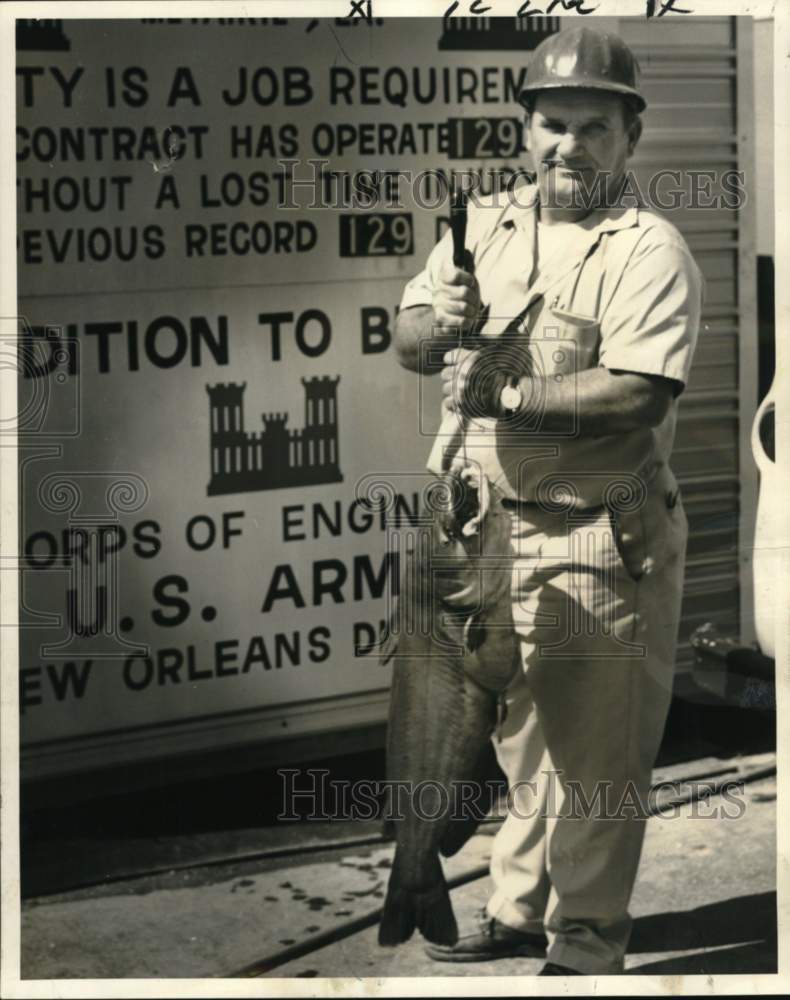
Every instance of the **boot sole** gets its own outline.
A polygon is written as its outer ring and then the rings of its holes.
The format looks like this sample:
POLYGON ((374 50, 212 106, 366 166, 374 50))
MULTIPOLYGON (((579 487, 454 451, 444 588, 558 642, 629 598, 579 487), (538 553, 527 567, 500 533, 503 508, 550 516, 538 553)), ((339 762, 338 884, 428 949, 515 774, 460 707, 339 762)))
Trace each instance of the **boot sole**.
POLYGON ((431 958, 438 961, 453 962, 480 962, 512 957, 545 958, 546 949, 547 945, 525 943, 521 945, 516 945, 511 948, 487 952, 474 952, 444 951, 427 944, 424 948, 425 953, 431 958))

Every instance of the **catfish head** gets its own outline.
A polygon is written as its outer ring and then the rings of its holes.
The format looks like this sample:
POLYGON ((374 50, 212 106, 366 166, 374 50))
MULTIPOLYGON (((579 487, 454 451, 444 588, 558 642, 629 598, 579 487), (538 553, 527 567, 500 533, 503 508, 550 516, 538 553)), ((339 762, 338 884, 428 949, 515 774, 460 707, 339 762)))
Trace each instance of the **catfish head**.
MULTIPOLYGON (((434 578, 440 596, 446 603, 459 607, 475 606, 483 599, 481 561, 492 556, 506 556, 509 551, 511 520, 501 504, 501 495, 475 464, 457 463, 441 477, 442 486, 434 515, 432 555, 434 578)), ((486 578, 500 571, 486 568, 486 578)), ((503 563, 502 572, 507 572, 503 563)))
POLYGON ((491 502, 491 488, 487 478, 474 465, 455 466, 441 477, 442 487, 435 520, 438 544, 443 546, 452 545, 474 550, 476 541, 480 539, 482 524, 491 502))

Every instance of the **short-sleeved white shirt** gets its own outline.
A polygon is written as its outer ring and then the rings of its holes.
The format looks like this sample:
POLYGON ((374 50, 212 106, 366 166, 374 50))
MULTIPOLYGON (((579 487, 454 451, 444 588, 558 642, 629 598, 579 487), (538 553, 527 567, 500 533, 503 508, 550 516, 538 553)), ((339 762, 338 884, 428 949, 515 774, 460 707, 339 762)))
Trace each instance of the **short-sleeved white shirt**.
MULTIPOLYGON (((513 192, 469 202, 466 247, 471 251, 480 288, 484 320, 479 332, 486 337, 498 337, 510 326, 525 369, 540 377, 561 379, 595 366, 667 377, 675 381, 679 393, 687 383, 700 321, 704 281, 681 234, 668 220, 651 210, 636 207, 594 211, 580 222, 567 226, 567 252, 551 251, 545 264, 537 260, 537 188, 527 184, 513 192)), ((462 444, 459 435, 445 437, 449 458, 462 448, 510 498, 531 501, 554 494, 558 484, 567 483, 579 507, 600 506, 608 488, 635 475, 647 482, 670 457, 677 416, 677 397, 659 426, 596 437, 578 435, 572 420, 564 434, 542 432, 535 398, 536 420, 517 433, 505 422, 486 419, 469 420, 462 444)), ((449 230, 433 249, 422 272, 406 284, 400 308, 432 304, 433 291, 443 261, 452 259, 452 239, 449 230)), ((442 467, 432 460, 428 467, 438 474, 442 467)))

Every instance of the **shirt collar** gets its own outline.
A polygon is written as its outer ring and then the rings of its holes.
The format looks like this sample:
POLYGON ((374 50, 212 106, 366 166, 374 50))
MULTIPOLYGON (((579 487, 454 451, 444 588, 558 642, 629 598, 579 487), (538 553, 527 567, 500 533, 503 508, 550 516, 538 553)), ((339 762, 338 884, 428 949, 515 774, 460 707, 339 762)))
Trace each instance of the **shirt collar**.
MULTIPOLYGON (((515 187, 509 196, 510 200, 497 223, 497 226, 514 226, 521 229, 526 229, 535 225, 535 212, 538 205, 538 190, 535 184, 527 183, 515 187)), ((599 235, 604 233, 633 227, 638 224, 638 207, 632 206, 627 208, 615 209, 596 209, 581 222, 591 234, 599 235)))

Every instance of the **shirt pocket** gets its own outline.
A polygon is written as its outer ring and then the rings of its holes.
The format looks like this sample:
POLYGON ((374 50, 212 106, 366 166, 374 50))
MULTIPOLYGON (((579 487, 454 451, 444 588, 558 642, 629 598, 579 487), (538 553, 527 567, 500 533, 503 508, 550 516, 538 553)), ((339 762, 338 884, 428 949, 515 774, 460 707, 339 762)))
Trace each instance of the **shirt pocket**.
POLYGON ((541 349, 544 372, 549 376, 568 375, 593 367, 597 362, 598 350, 600 338, 600 324, 597 317, 575 313, 555 307, 549 307, 543 326, 543 335, 541 349))

